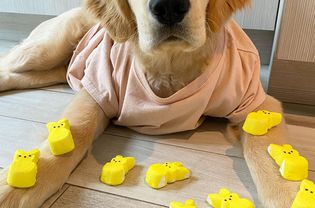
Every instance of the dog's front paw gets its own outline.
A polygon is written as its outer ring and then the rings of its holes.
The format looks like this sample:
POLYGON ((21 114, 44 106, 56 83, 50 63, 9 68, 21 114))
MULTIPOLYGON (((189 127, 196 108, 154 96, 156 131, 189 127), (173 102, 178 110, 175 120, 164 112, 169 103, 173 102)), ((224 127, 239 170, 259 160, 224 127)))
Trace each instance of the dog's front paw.
POLYGON ((10 83, 9 85, 9 81, 10 77, 8 72, 1 71, 1 68, 0 71, 0 92, 5 91, 11 88, 10 84, 11 85, 10 83))
POLYGON ((7 170, 2 170, 0 173, 0 208, 35 208, 39 207, 51 196, 60 189, 67 179, 68 175, 68 170, 62 170, 61 171, 62 167, 58 168, 59 171, 56 171, 55 164, 53 160, 48 161, 44 160, 40 160, 38 166, 38 171, 36 184, 31 188, 27 188, 23 189, 10 187, 7 183, 7 170))
POLYGON ((2 92, 10 90, 17 89, 19 81, 18 81, 19 79, 18 74, 15 74, 8 71, 1 70, 1 66, 0 69, 0 92, 2 92))
POLYGON ((268 189, 266 189, 260 192, 262 202, 266 208, 290 208, 296 196, 299 189, 300 183, 300 182, 283 181, 281 182, 276 182, 268 189))

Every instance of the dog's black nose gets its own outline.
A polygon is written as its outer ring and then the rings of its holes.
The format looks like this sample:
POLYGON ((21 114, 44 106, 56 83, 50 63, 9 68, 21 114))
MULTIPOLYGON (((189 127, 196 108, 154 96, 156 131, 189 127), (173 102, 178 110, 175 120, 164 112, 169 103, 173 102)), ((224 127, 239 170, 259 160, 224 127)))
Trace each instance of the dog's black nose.
POLYGON ((171 26, 177 23, 180 23, 188 12, 190 8, 190 0, 150 0, 149 4, 149 8, 153 16, 162 24, 166 25, 171 26))

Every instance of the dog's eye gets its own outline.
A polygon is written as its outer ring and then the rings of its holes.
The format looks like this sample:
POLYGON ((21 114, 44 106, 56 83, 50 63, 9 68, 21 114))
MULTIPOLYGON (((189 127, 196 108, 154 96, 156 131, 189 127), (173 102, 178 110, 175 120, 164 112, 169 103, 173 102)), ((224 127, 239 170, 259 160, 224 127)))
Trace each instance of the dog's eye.
POLYGON ((19 157, 22 157, 22 155, 19 155, 19 157))
POLYGON ((307 187, 305 190, 306 191, 308 191, 307 187))
POLYGON ((29 155, 29 157, 32 157, 32 155, 29 155))
POLYGON ((284 151, 282 151, 286 154, 288 152, 284 151))
POLYGON ((313 194, 313 191, 310 191, 311 194, 313 194))

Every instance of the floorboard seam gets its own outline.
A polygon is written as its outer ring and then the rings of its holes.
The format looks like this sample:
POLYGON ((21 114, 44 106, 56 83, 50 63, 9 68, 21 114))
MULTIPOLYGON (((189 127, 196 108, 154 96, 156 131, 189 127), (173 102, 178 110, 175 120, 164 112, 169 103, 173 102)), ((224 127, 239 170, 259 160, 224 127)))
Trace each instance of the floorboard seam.
POLYGON ((168 207, 164 205, 151 202, 138 199, 126 196, 124 196, 108 192, 94 189, 78 185, 69 183, 68 181, 67 183, 68 185, 76 187, 89 190, 94 191, 99 193, 103 193, 114 196, 122 198, 132 199, 130 200, 138 201, 143 203, 159 206, 166 207, 168 207))
MULTIPOLYGON (((156 142, 148 140, 140 139, 132 137, 128 137, 126 136, 120 135, 113 133, 107 133, 105 132, 102 134, 107 135, 120 137, 126 139, 131 139, 139 141, 148 142, 152 143, 157 144, 168 146, 176 147, 178 148, 190 150, 200 152, 211 154, 212 154, 229 157, 236 158, 244 160, 244 157, 238 157, 240 156, 222 154, 215 152, 209 152, 204 150, 200 150, 186 147, 178 146, 178 145, 159 143, 161 142, 156 142)), ((27 119, 14 117, 10 116, 2 115, 0 113, 0 117, 2 117, 14 119, 24 121, 32 122, 40 124, 46 124, 45 122, 30 120, 27 119)), ((315 170, 311 170, 311 171, 315 171, 315 170)))
POLYGON ((244 159, 244 157, 237 156, 233 155, 228 155, 215 152, 211 152, 203 150, 201 150, 185 147, 172 144, 166 144, 158 142, 150 141, 152 140, 139 139, 137 138, 124 136, 113 133, 108 133, 104 132, 104 135, 107 135, 120 137, 126 139, 130 139, 140 141, 152 143, 168 146, 176 147, 178 148, 190 150, 195 151, 206 153, 214 154, 217 155, 231 157, 241 159, 245 160, 244 159))
POLYGON ((38 121, 26 119, 24 118, 20 118, 12 116, 8 116, 6 115, 0 114, 0 117, 3 117, 12 119, 24 121, 36 123, 41 124, 47 124, 44 122, 38 121))
MULTIPOLYGON (((107 135, 120 137, 125 139, 129 139, 146 142, 160 144, 162 145, 175 147, 179 148, 184 149, 201 152, 206 153, 214 154, 222 156, 232 157, 235 158, 243 159, 245 158, 233 155, 228 155, 212 152, 190 148, 179 146, 171 144, 165 144, 148 140, 133 138, 135 137, 129 137, 112 133, 107 133, 105 132, 102 134, 107 135)), ((14 117, 3 115, 0 114, 0 117, 10 118, 13 119, 20 120, 24 121, 37 123, 40 124, 46 124, 45 122, 30 120, 27 119, 14 117)))
POLYGON ((60 198, 70 187, 71 186, 68 184, 66 185, 69 185, 68 187, 66 187, 64 191, 55 199, 49 207, 50 208, 57 202, 60 198))
MULTIPOLYGON (((166 144, 158 142, 148 140, 140 139, 132 137, 122 136, 124 135, 120 135, 113 133, 109 133, 105 132, 102 134, 107 135, 121 137, 121 138, 134 140, 146 142, 158 144, 168 146, 175 147, 188 150, 200 152, 211 154, 213 154, 223 156, 245 160, 244 157, 243 157, 232 155, 221 154, 216 152, 210 152, 208 151, 195 149, 181 146, 170 144, 166 144)), ((0 114, 0 117, 10 118, 13 119, 20 120, 24 121, 37 123, 40 124, 46 124, 45 122, 30 120, 22 118, 12 117, 0 114)), ((315 173, 315 170, 309 170, 313 172, 314 171, 315 173)))
POLYGON ((64 91, 55 90, 42 88, 39 88, 36 90, 45 91, 57 93, 59 93, 71 95, 75 95, 75 93, 68 92, 64 91))

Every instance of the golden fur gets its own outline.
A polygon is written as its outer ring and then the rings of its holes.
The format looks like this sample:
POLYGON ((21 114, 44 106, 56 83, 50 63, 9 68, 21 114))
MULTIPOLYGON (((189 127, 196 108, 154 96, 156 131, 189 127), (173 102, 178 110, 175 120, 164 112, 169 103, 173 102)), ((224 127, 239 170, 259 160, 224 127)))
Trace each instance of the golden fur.
POLYGON ((251 3, 251 0, 221 0, 223 1, 216 0, 212 1, 210 0, 208 6, 207 19, 209 26, 213 32, 215 32, 219 31, 222 26, 232 15, 235 11, 243 8, 250 3, 251 3))
POLYGON ((100 20, 102 24, 107 28, 111 36, 115 41, 120 42, 124 42, 131 38, 132 36, 136 34, 136 26, 134 17, 132 13, 128 4, 126 4, 126 0, 85 0, 85 6, 88 11, 98 19, 100 20))
MULTIPOLYGON (((162 97, 167 97, 179 90, 201 74, 204 66, 212 61, 212 53, 217 41, 220 37, 221 28, 236 10, 241 8, 250 3, 250 0, 191 0, 191 10, 187 15, 180 26, 166 32, 160 30, 158 26, 143 9, 148 0, 85 0, 85 9, 78 8, 65 13, 60 16, 41 24, 31 33, 29 37, 5 56, 0 58, 0 91, 41 87, 66 82, 65 75, 67 64, 76 45, 82 37, 96 22, 100 21, 107 29, 114 40, 118 42, 130 41, 134 46, 136 56, 138 56, 149 83, 156 94, 162 97), (179 39, 175 42, 166 41, 169 36, 174 36, 179 39)), ((71 172, 83 157, 92 142, 107 126, 109 122, 98 105, 83 88, 68 107, 62 117, 67 117, 72 125, 72 131, 76 144, 76 148, 73 152, 62 157, 55 157, 51 155, 47 143, 41 147, 42 155, 38 164, 38 181, 35 187, 27 190, 13 189, 6 184, 6 169, 0 173, 0 207, 11 208, 20 207, 33 208, 38 207, 64 184, 71 172), (57 166, 59 171, 55 171, 57 166)), ((256 137, 243 133, 240 129, 241 124, 230 124, 228 132, 242 140, 244 155, 261 200, 266 208, 289 208, 295 195, 299 188, 297 183, 286 181, 279 176, 277 168, 268 155, 266 149, 270 143, 284 144, 287 138, 285 123, 271 130, 266 136, 256 137)), ((263 109, 281 112, 281 104, 272 97, 268 97, 258 109, 263 109)))

